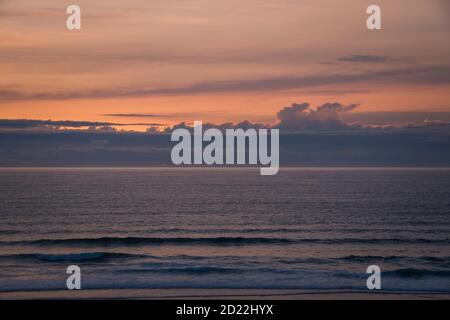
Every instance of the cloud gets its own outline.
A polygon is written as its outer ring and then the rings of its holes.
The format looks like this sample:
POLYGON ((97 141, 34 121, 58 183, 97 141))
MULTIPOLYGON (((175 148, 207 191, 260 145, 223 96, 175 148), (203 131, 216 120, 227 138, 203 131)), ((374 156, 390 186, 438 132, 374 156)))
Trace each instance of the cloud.
MULTIPOLYGON (((245 130, 251 128, 261 129, 279 128, 282 133, 315 132, 321 132, 388 131, 420 131, 450 133, 450 112, 360 112, 356 113, 350 112, 358 108, 357 104, 344 105, 339 103, 326 103, 313 108, 307 101, 302 103, 295 103, 282 109, 276 114, 277 122, 273 125, 261 123, 257 123, 247 120, 236 123, 215 123, 203 122, 203 129, 216 128, 222 131, 231 128, 241 128, 245 130)), ((147 133, 156 134, 169 134, 175 129, 180 128, 193 129, 192 123, 181 122, 172 126, 159 123, 121 123, 65 120, 61 121, 22 119, 0 119, 0 131, 24 131, 34 130, 53 131, 73 129, 95 132, 112 132, 117 130, 113 127, 134 126, 148 126, 147 133)), ((164 115, 148 114, 116 114, 120 117, 159 117, 164 115)))
POLYGON ((385 56, 367 55, 350 55, 348 56, 341 57, 336 60, 344 62, 367 63, 377 63, 386 62, 389 58, 385 56))
POLYGON ((200 118, 214 114, 219 115, 224 115, 228 113, 226 110, 208 110, 210 111, 198 112, 184 112, 166 113, 162 114, 144 113, 124 113, 104 114, 100 116, 112 117, 125 118, 144 118, 142 119, 149 118, 184 118, 189 119, 200 118))
POLYGON ((156 118, 167 117, 166 115, 156 114, 138 113, 127 113, 121 114, 123 113, 119 113, 115 114, 103 114, 103 116, 112 117, 121 117, 148 118, 156 118))
POLYGON ((124 124, 122 123, 100 122, 84 121, 79 121, 65 120, 61 121, 43 120, 21 119, 0 119, 0 129, 36 129, 43 128, 56 129, 61 127, 70 128, 79 128, 88 127, 92 129, 95 128, 107 128, 113 126, 140 126, 153 125, 157 125, 159 124, 139 123, 124 124))
MULTIPOLYGON (((256 123, 246 120, 237 123, 233 123, 229 122, 228 123, 216 124, 207 122, 202 124, 203 131, 211 128, 220 129, 223 133, 227 129, 237 129, 237 128, 245 130, 252 128, 259 129, 268 129, 272 127, 266 124, 256 123)), ((161 131, 160 127, 152 126, 147 130, 148 133, 169 134, 176 129, 186 129, 192 131, 194 126, 187 124, 186 122, 182 122, 170 127, 166 127, 161 131)))
MULTIPOLYGON (((172 165, 170 158, 172 144, 169 134, 154 134, 123 132, 54 131, 50 132, 0 132, 0 166, 133 166, 172 165)), ((403 132, 389 131, 367 131, 359 130, 351 132, 317 132, 280 134, 280 157, 282 165, 319 165, 331 166, 335 165, 380 166, 404 165, 433 166, 450 166, 450 134, 408 131, 403 132)))
POLYGON ((361 83, 378 83, 384 85, 405 84, 414 85, 450 85, 450 66, 428 66, 425 67, 383 70, 355 73, 338 73, 323 75, 315 75, 300 77, 283 77, 248 80, 213 81, 194 84, 186 86, 176 87, 144 88, 115 88, 104 90, 98 90, 71 92, 62 92, 56 93, 52 92, 26 93, 19 90, 0 90, 0 102, 6 102, 26 100, 62 100, 122 97, 163 96, 189 95, 198 94, 234 92, 262 92, 286 90, 311 88, 331 85, 361 83))
MULTIPOLYGON (((229 128, 240 128, 244 129, 253 128, 279 128, 282 133, 319 132, 376 132, 374 131, 416 132, 420 131, 450 133, 450 113, 444 112, 361 112, 356 113, 350 112, 356 109, 360 105, 356 104, 345 105, 338 103, 326 103, 313 108, 310 103, 305 102, 303 103, 295 103, 280 110, 276 115, 278 122, 273 125, 252 122, 247 120, 242 121, 238 123, 224 123, 220 124, 208 123, 203 123, 204 130, 211 128, 216 128, 222 131, 229 128)), ((174 129, 183 128, 193 131, 193 126, 185 122, 181 122, 172 126, 151 126, 146 132, 156 134, 170 134, 174 129)))
MULTIPOLYGON (((310 103, 295 103, 282 109, 277 113, 278 123, 272 126, 254 123, 246 120, 239 123, 203 124, 204 129, 217 128, 223 130, 227 128, 279 128, 281 133, 280 142, 280 157, 283 165, 361 165, 365 166, 380 165, 403 165, 450 166, 450 121, 429 120, 398 126, 383 126, 375 127, 360 125, 351 125, 342 120, 342 116, 357 108, 356 104, 345 105, 338 103, 326 103, 312 108, 310 103)), ((170 152, 173 143, 169 140, 172 129, 181 128, 193 129, 185 121, 163 131, 151 126, 148 132, 116 131, 112 126, 126 125, 107 122, 35 120, 16 120, 0 119, 0 128, 11 130, 0 130, 0 166, 132 166, 171 165, 170 152), (81 130, 58 130, 59 127, 80 128, 81 130), (28 130, 28 129, 50 128, 53 130, 28 130)))
POLYGON ((441 132, 443 131, 449 133, 450 133, 450 121, 440 120, 424 120, 424 121, 417 123, 411 123, 401 127, 401 128, 406 129, 413 129, 426 130, 429 132, 437 131, 441 132))
POLYGON ((355 127, 347 124, 340 119, 339 114, 353 110, 358 106, 354 104, 346 106, 338 103, 326 103, 314 109, 311 108, 309 103, 303 103, 299 104, 295 103, 290 106, 283 108, 277 115, 279 122, 276 126, 283 132, 321 131, 330 131, 355 129, 355 127))
POLYGON ((341 113, 341 119, 345 122, 353 123, 357 122, 363 125, 383 125, 402 126, 414 123, 422 123, 425 121, 443 121, 450 122, 450 112, 442 111, 410 111, 406 112, 392 111, 377 111, 375 112, 368 112, 346 113, 341 113))

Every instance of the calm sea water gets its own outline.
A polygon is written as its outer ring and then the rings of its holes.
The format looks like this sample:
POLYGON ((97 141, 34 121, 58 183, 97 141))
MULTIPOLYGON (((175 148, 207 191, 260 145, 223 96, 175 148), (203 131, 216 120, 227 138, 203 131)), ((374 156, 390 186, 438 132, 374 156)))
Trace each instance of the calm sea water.
POLYGON ((289 288, 313 290, 366 290, 366 268, 372 264, 380 265, 383 290, 426 291, 450 292, 450 169, 331 169, 284 169, 276 176, 259 176, 259 169, 170 169, 154 168, 149 169, 0 169, 0 291, 65 289, 67 265, 76 264, 82 268, 82 285, 84 289, 107 288, 289 288))

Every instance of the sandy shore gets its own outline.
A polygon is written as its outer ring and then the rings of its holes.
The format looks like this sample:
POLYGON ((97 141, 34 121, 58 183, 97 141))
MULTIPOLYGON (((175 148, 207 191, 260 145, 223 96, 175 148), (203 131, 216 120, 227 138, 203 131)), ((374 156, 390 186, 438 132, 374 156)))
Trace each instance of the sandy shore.
POLYGON ((112 290, 79 290, 71 291, 67 290, 55 291, 37 291, 15 292, 0 292, 0 299, 6 300, 11 299, 162 299, 166 300, 175 299, 205 300, 206 299, 263 300, 379 300, 383 299, 392 300, 450 300, 450 294, 434 293, 370 292, 331 292, 327 291, 319 292, 313 292, 297 290, 279 290, 227 289, 119 289, 112 290))

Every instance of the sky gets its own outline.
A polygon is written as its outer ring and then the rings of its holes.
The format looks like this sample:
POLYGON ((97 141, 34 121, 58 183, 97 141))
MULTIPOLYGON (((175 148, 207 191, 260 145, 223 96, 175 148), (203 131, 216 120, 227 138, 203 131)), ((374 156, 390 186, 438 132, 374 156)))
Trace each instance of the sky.
POLYGON ((149 126, 171 126, 180 122, 191 123, 195 120, 216 123, 247 121, 275 125, 281 109, 298 104, 309 103, 311 112, 323 104, 332 103, 355 107, 338 113, 347 122, 383 125, 391 125, 433 120, 450 121, 450 6, 447 0, 418 0, 376 1, 382 12, 382 30, 371 31, 366 28, 367 8, 373 1, 355 0, 238 0, 217 1, 203 0, 58 1, 54 0, 0 0, 0 119, 61 120, 109 123, 116 129, 145 131, 149 126), (82 14, 82 30, 69 31, 66 27, 66 7, 74 3, 80 6, 82 14))
POLYGON ((194 121, 203 121, 205 127, 280 128, 280 159, 282 165, 450 166, 450 2, 446 0, 380 0, 382 30, 367 30, 367 7, 375 2, 363 0, 151 0, 108 1, 64 0, 0 0, 0 166, 133 166, 170 164, 170 132, 177 127, 191 127, 194 121), (70 31, 66 27, 66 7, 75 3, 81 7, 81 30, 70 31))

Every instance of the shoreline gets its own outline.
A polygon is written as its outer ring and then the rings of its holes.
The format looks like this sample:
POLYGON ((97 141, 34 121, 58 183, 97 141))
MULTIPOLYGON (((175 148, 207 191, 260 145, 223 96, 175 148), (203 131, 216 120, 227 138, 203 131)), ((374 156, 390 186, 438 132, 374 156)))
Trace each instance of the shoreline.
MULTIPOLYGON (((175 170, 184 169, 239 169, 244 170, 259 169, 261 166, 251 165, 216 165, 212 166, 204 165, 185 165, 181 166, 167 165, 157 165, 137 166, 133 165, 127 166, 126 165, 120 166, 104 166, 100 165, 96 166, 95 165, 75 166, 71 165, 63 166, 4 166, 0 165, 0 169, 10 170, 23 169, 29 170, 50 169, 77 169, 75 170, 83 169, 90 170, 101 169, 105 170, 126 169, 133 169, 137 170, 146 169, 177 169, 175 170)), ((353 169, 365 170, 376 169, 389 169, 393 170, 402 169, 415 169, 419 170, 423 169, 436 170, 450 170, 450 165, 397 165, 393 164, 389 165, 365 164, 349 164, 335 165, 331 164, 315 165, 280 165, 280 169, 353 169)))
POLYGON ((111 299, 116 300, 231 300, 450 300, 450 293, 413 292, 377 291, 372 292, 364 291, 313 291, 277 289, 94 289, 90 290, 74 290, 72 291, 66 290, 32 291, 0 292, 0 300, 107 300, 111 299))

